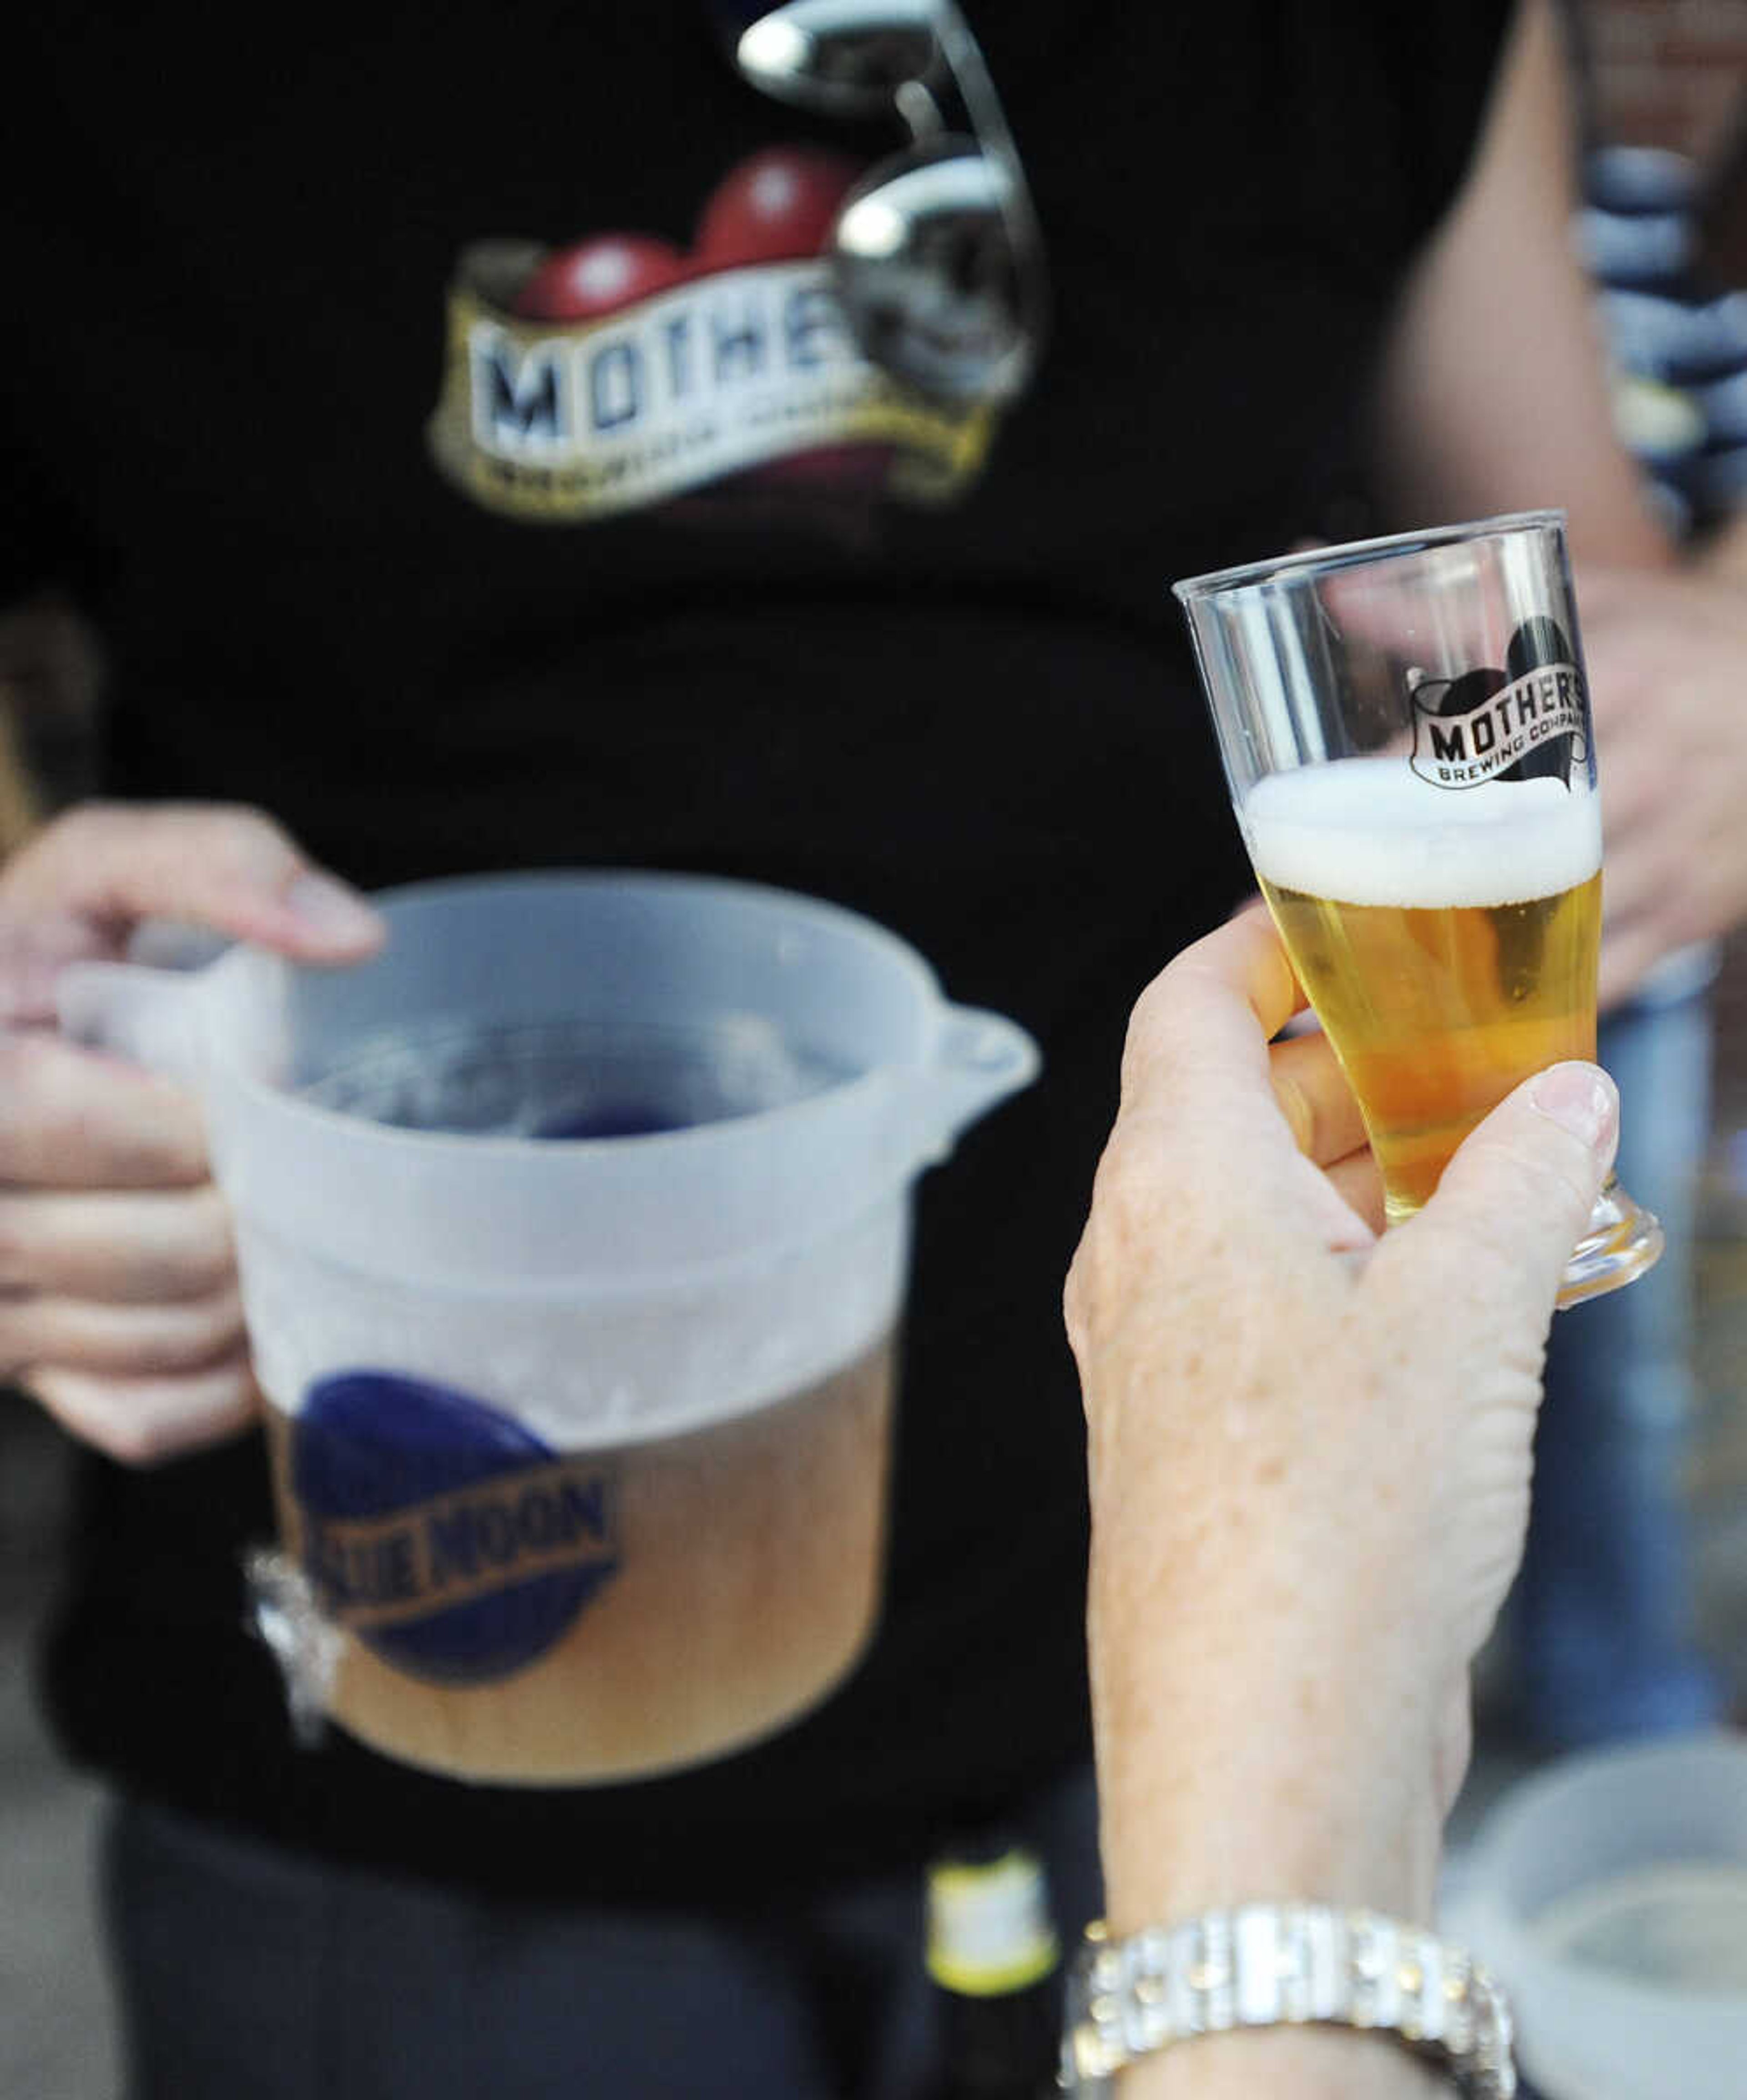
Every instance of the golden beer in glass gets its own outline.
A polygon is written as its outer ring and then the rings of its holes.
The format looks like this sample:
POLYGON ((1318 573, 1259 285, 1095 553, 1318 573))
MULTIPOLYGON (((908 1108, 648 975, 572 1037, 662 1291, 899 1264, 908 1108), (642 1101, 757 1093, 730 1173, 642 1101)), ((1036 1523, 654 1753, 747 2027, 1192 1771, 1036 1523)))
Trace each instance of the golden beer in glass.
MULTIPOLYGON (((1384 1183, 1387 1223, 1400 1224, 1428 1201, 1451 1155, 1476 1123, 1524 1079, 1559 1061, 1594 1058, 1603 874, 1599 802, 1560 519, 1537 514, 1303 555, 1180 585, 1245 842, 1258 878, 1307 997, 1353 1085, 1384 1183)), ((1561 1305, 1617 1287, 1651 1266, 1661 1249, 1660 1227, 1612 1181, 1567 1273, 1561 1305)))
POLYGON ((1387 817, 1392 768, 1379 780, 1364 778, 1376 761, 1358 759, 1273 777, 1258 787, 1245 814, 1255 868, 1302 984, 1338 1051, 1364 1111, 1383 1180, 1389 1221, 1409 1216, 1430 1197, 1450 1155, 1475 1123, 1524 1078, 1557 1061, 1594 1057, 1596 962, 1600 913, 1600 841, 1591 801, 1531 813, 1501 810, 1497 823, 1478 823, 1427 880, 1409 884, 1396 871, 1387 817), (1354 809, 1355 828, 1337 833, 1291 822, 1293 807, 1329 801, 1329 789, 1354 809))

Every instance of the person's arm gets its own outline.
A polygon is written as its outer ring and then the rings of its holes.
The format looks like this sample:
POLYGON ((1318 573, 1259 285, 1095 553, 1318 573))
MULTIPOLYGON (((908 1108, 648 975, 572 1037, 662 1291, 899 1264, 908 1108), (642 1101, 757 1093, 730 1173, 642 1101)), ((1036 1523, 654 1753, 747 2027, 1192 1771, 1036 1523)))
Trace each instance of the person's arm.
POLYGON ((1675 552, 1645 503, 1640 473, 1615 431, 1594 293, 1574 250, 1576 127, 1563 34, 1550 0, 1524 0, 1503 56, 1478 146, 1462 192, 1412 272, 1392 326, 1374 401, 1378 483, 1391 521, 1404 528, 1519 510, 1564 507, 1576 558, 1643 568, 1671 567, 1675 552))
POLYGON ((1405 529, 1519 509, 1563 506, 1568 512, 1597 743, 1607 845, 1600 990, 1604 1008, 1625 998, 1666 955, 1729 931, 1747 911, 1747 708, 1740 698, 1747 648, 1747 533, 1724 535, 1712 549, 1679 561, 1642 501, 1640 475, 1615 434, 1592 292, 1572 247, 1575 150, 1568 69, 1550 0, 1526 0, 1506 55, 1476 159, 1461 196, 1416 268, 1397 314, 1375 397, 1378 474, 1394 523, 1405 529))
MULTIPOLYGON (((1467 1670, 1498 1609, 1522 1549, 1541 1358, 1558 1282, 1612 1155, 1617 1110, 1611 1084, 1590 1065, 1558 1065, 1517 1091, 1468 1139, 1422 1215, 1380 1239, 1381 1190, 1352 1097, 1320 1035, 1268 1044, 1303 999, 1270 922, 1251 912, 1184 953, 1137 1007, 1125 1057, 1122 1101, 1066 1295, 1086 1410, 1092 1520, 1089 1637, 1108 1920, 1117 1935, 1248 1899, 1358 1904, 1429 1924, 1442 1822, 1467 1762, 1467 1670)), ((1156 2100, 1418 2095, 1440 2088, 1404 2052, 1366 2034, 1277 2029, 1188 2042, 1129 2073, 1124 2093, 1156 2100)))

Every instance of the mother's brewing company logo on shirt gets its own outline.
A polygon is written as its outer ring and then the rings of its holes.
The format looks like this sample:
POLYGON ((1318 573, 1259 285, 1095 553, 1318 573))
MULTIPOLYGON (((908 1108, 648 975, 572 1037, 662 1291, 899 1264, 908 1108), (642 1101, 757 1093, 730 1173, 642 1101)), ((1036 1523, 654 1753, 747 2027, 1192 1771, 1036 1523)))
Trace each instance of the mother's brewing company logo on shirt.
POLYGON ((560 1457, 514 1418, 462 1392, 397 1373, 363 1368, 324 1378, 312 1388, 293 1425, 290 1483, 299 1522, 300 1559, 322 1612, 394 1665, 439 1683, 480 1683, 512 1674, 552 1647, 618 1567, 613 1476, 597 1459, 560 1457))
POLYGON ((1432 678, 1414 669, 1407 673, 1413 727, 1413 771, 1432 785, 1459 790, 1492 780, 1511 781, 1540 777, 1557 778, 1568 787, 1572 767, 1587 762, 1590 729, 1587 697, 1574 651, 1560 626, 1550 618, 1540 615, 1520 624, 1510 638, 1505 669, 1485 666, 1452 678, 1432 678))
POLYGON ((550 250, 522 241, 482 241, 463 252, 451 290, 444 391, 428 431, 440 470, 480 504, 529 522, 579 523, 644 508, 735 476, 803 483, 813 491, 939 502, 953 497, 980 470, 994 425, 990 407, 943 407, 904 388, 865 359, 846 329, 821 248, 858 166, 818 148, 781 147, 755 154, 729 172, 706 201, 688 249, 645 233, 608 233, 550 250))

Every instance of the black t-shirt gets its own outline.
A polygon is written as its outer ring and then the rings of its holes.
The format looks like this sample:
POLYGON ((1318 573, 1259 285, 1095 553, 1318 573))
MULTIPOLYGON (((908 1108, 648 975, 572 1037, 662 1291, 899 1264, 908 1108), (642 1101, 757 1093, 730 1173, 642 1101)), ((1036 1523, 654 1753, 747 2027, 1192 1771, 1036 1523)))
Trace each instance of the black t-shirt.
POLYGON ((1170 578, 1351 524, 1362 382, 1405 265, 1460 182, 1497 54, 1503 1, 1236 0, 1179 7, 1055 0, 971 8, 1037 200, 1053 285, 1053 326, 1035 386, 1011 412, 943 418, 869 392, 806 258, 845 169, 902 143, 897 128, 813 119, 741 85, 713 42, 703 5, 637 7, 364 9, 342 30, 286 23, 268 64, 188 7, 62 11, 14 30, 13 79, 31 108, 1 145, 15 310, 0 365, 0 438, 11 471, 0 584, 70 583, 108 647, 104 782, 117 794, 237 798, 271 808, 322 858, 365 884, 510 865, 641 864, 756 877, 854 905, 917 944, 957 999, 1013 1013, 1041 1040, 1044 1080, 970 1135, 921 1189, 886 1615, 867 1663, 816 1714, 759 1747, 689 1776, 568 1793, 471 1789, 405 1771, 336 1736, 315 1753, 292 1747, 272 1662, 245 1631, 239 1551, 271 1527, 259 1440, 140 1474, 84 1458, 73 1568, 47 1652, 51 1709, 72 1753, 152 1793, 302 1846, 521 1890, 662 1896, 805 1879, 924 1842, 943 1821, 989 1811, 1085 1752, 1083 1448, 1059 1295, 1109 1117, 1127 1008, 1169 953, 1224 915, 1249 881, 1167 587, 1170 578), (582 347, 516 306, 551 249, 570 249, 572 313, 604 324, 582 347))

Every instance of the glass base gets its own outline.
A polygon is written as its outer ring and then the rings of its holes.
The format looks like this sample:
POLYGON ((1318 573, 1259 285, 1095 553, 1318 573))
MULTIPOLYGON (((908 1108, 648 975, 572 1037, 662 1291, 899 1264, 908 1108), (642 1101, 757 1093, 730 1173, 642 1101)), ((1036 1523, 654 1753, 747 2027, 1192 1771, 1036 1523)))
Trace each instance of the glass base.
POLYGON ((1555 1304, 1561 1310, 1621 1287, 1648 1271, 1661 1256, 1665 1241, 1656 1216, 1635 1204, 1615 1177, 1610 1177, 1595 1205, 1589 1228, 1567 1265, 1555 1304))

